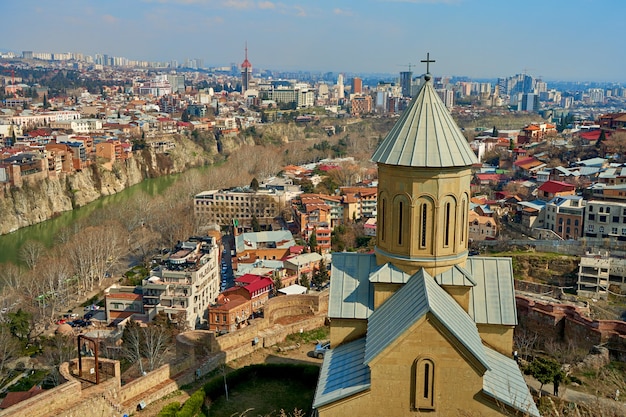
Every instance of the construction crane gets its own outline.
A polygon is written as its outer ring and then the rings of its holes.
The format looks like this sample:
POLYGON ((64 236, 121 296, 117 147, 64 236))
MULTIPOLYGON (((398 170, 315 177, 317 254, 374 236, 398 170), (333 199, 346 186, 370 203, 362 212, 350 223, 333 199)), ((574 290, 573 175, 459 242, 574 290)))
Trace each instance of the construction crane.
POLYGON ((416 64, 409 63, 407 64, 403 64, 405 65, 399 64, 399 66, 408 67, 408 72, 411 72, 412 65, 413 66, 416 64))

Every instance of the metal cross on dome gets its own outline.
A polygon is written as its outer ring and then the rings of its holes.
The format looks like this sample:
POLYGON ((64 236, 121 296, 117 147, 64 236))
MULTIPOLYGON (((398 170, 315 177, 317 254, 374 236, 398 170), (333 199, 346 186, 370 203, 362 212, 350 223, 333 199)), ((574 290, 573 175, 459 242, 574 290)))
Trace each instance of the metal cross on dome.
POLYGON ((428 74, 430 73, 429 68, 429 64, 432 63, 437 62, 434 60, 430 60, 429 57, 429 53, 427 53, 427 57, 426 60, 421 60, 422 63, 426 63, 426 73, 428 74))

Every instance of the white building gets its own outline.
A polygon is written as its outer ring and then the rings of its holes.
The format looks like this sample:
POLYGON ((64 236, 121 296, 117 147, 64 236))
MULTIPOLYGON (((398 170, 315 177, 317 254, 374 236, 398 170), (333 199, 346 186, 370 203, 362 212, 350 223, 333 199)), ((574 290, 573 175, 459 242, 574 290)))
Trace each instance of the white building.
POLYGON ((173 321, 178 320, 184 317, 189 328, 194 329, 207 322, 206 316, 208 305, 216 300, 220 289, 219 260, 219 248, 215 242, 214 238, 207 238, 201 241, 187 241, 178 246, 176 251, 166 256, 161 263, 151 271, 151 276, 142 282, 144 308, 150 316, 149 310, 155 308, 157 312, 164 312, 173 321))

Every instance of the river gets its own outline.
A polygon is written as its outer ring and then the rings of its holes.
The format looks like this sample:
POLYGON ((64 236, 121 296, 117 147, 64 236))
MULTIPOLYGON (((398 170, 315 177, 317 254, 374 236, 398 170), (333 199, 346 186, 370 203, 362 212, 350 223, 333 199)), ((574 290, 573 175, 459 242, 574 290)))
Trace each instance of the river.
POLYGON ((104 197, 77 209, 63 213, 55 218, 27 227, 22 228, 12 233, 0 236, 0 265, 7 262, 19 263, 18 256, 19 250, 26 241, 39 241, 47 247, 51 247, 54 243, 54 239, 58 232, 78 220, 86 217, 98 210, 110 204, 121 204, 129 200, 138 193, 143 192, 153 197, 161 194, 174 183, 180 174, 147 179, 118 193, 104 197))

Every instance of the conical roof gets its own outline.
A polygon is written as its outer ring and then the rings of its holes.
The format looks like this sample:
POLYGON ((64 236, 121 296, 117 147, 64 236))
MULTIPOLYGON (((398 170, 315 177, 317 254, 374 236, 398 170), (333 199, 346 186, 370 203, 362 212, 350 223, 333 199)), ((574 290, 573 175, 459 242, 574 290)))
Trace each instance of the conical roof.
POLYGON ((386 137, 373 154, 372 161, 379 163, 412 167, 438 168, 470 166, 478 162, 477 158, 454 120, 433 87, 430 75, 427 74, 423 86, 386 137))

